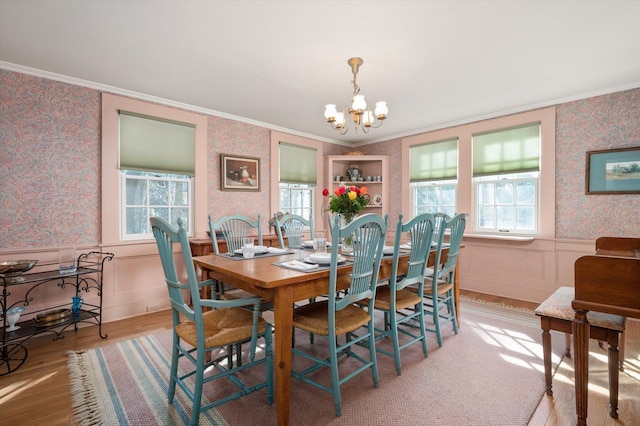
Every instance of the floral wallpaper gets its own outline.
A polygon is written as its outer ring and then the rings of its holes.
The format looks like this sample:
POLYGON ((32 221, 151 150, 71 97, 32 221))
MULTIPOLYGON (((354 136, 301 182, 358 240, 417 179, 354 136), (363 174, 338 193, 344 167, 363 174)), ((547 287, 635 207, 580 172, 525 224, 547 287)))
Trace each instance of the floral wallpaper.
MULTIPOLYGON (((101 232, 100 193, 100 138, 101 92, 96 90, 0 69, 0 234, 0 250, 12 250, 50 248, 62 245, 99 245, 101 232)), ((640 195, 584 195, 585 151, 640 145, 640 88, 558 105, 557 110, 556 160, 556 237, 560 239, 592 240, 601 235, 622 236, 640 236, 640 195)), ((208 116, 208 212, 216 217, 250 209, 261 214, 264 230, 270 215, 269 170, 270 144, 269 129, 214 116, 208 116), (261 192, 225 192, 220 190, 220 153, 243 155, 261 158, 261 192)), ((361 147, 369 154, 390 155, 390 188, 400 188, 400 174, 392 172, 400 167, 401 140, 394 140, 361 147)), ((397 217, 400 212, 400 193, 392 190, 390 217, 397 217)), ((325 155, 342 154, 348 147, 325 143, 325 155)))
POLYGON ((592 195, 585 195, 586 151, 628 147, 640 147, 640 89, 633 89, 558 105, 556 115, 556 238, 563 239, 594 240, 600 236, 629 237, 640 237, 640 194, 592 195))
POLYGON ((100 93, 94 90, 0 69, 0 177, 0 249, 40 248, 73 245, 95 244, 99 242, 101 217, 100 206, 100 93))
POLYGON ((269 228, 268 221, 271 215, 269 186, 270 182, 270 133, 268 129, 249 124, 213 116, 208 116, 208 145, 207 149, 208 161, 208 189, 207 194, 208 212, 214 220, 226 215, 234 215, 240 212, 254 218, 260 213, 263 233, 268 233, 269 228), (258 158, 260 159, 260 192, 221 191, 220 154, 230 154, 258 158))

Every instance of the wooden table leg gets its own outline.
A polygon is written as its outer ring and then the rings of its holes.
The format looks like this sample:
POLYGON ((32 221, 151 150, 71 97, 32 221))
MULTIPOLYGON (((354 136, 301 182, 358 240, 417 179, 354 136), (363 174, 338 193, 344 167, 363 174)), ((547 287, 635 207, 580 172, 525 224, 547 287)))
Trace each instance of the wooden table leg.
POLYGON ((276 398, 278 421, 279 426, 289 426, 291 384, 292 334, 293 300, 293 289, 291 286, 277 287, 274 299, 275 346, 276 398))
POLYGON ((552 388, 552 366, 551 360, 552 356, 551 351, 551 337, 550 333, 551 325, 551 320, 549 317, 541 316, 542 339, 543 353, 543 359, 545 374, 545 382, 546 394, 551 396, 553 395, 552 388))
POLYGON ((619 347, 619 333, 616 331, 607 331, 608 353, 608 364, 609 386, 610 399, 609 404, 609 415, 616 420, 618 417, 618 399, 620 354, 619 347))
POLYGON ((572 325, 573 329, 574 343, 575 388, 577 423, 578 426, 587 426, 588 393, 588 385, 589 347, 590 326, 586 317, 587 310, 576 310, 575 317, 572 325))

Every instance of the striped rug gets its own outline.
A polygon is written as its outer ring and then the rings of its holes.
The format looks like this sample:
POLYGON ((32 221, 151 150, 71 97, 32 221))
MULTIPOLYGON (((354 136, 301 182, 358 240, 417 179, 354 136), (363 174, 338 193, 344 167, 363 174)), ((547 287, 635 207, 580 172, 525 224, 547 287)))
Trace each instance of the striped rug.
MULTIPOLYGON (((403 375, 397 377, 392 358, 378 354, 380 385, 377 389, 373 387, 370 374, 365 372, 342 386, 343 416, 335 418, 332 397, 327 393, 292 378, 291 424, 295 425, 356 424, 385 425, 389 424, 434 425, 527 425, 544 392, 540 320, 530 312, 463 300, 461 304, 462 325, 458 335, 454 335, 450 327, 445 328, 443 347, 439 348, 433 335, 429 333, 429 357, 425 359, 418 344, 402 351, 403 375)), ((173 406, 167 404, 167 374, 169 370, 171 333, 167 331, 91 350, 69 353, 69 365, 76 422, 85 425, 188 425, 191 411, 183 392, 177 388, 173 406)), ((268 406, 264 390, 212 409, 201 416, 200 425, 276 425, 276 405, 268 406)), ((558 333, 553 333, 554 367, 560 360, 559 354, 564 347, 564 338, 558 333)), ((212 399, 229 390, 214 383, 205 388, 205 399, 212 399)), ((307 335, 301 332, 296 341, 297 347, 310 345, 307 335)), ((322 339, 317 337, 313 349, 320 352, 327 349, 322 339)), ((350 359, 344 357, 342 369, 348 372, 350 359)), ((294 358, 294 369, 305 361, 294 358)), ((262 370, 251 371, 257 381, 262 370)))

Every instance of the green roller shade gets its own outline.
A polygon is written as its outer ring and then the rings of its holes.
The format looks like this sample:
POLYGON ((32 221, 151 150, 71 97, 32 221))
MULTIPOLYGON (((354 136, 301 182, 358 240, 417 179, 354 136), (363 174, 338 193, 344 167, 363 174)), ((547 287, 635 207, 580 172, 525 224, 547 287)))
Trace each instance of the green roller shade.
POLYGON ((418 182, 453 179, 457 179, 458 155, 458 139, 456 138, 411 147, 409 151, 410 161, 410 182, 418 182))
POLYGON ((540 122, 528 125, 480 134, 473 135, 473 176, 493 175, 510 173, 540 171, 540 122))
POLYGON ((120 169, 146 171, 195 176, 195 126, 188 124, 176 122, 120 111, 119 115, 120 137, 120 169))
POLYGON ((281 142, 279 144, 279 157, 280 161, 279 168, 279 183, 285 183, 317 185, 317 149, 281 142))

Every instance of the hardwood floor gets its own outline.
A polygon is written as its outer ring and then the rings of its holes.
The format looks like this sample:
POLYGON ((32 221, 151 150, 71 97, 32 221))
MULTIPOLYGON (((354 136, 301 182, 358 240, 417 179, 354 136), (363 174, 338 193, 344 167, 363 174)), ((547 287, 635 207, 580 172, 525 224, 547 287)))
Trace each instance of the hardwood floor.
MULTIPOLYGON (((103 329, 110 336, 105 340, 100 338, 95 327, 84 327, 76 333, 67 332, 63 339, 53 342, 46 336, 26 342, 29 353, 26 363, 16 372, 0 377, 0 425, 67 425, 72 424, 71 399, 67 367, 67 351, 88 349, 171 328, 170 311, 161 311, 134 318, 104 324, 103 329)), ((632 361, 626 366, 628 374, 635 374, 636 381, 631 389, 620 389, 620 419, 616 421, 608 416, 608 395, 595 389, 589 389, 589 425, 640 425, 640 406, 637 395, 633 398, 629 396, 630 392, 637 392, 640 375, 640 336, 640 322, 631 320, 628 326, 626 359, 632 361)), ((572 370, 566 368, 558 371, 553 380, 554 397, 543 397, 530 423, 531 426, 575 425, 575 412, 572 370)), ((538 304, 464 291, 463 295, 493 303, 500 303, 519 308, 534 309, 538 304)))

